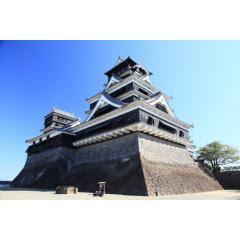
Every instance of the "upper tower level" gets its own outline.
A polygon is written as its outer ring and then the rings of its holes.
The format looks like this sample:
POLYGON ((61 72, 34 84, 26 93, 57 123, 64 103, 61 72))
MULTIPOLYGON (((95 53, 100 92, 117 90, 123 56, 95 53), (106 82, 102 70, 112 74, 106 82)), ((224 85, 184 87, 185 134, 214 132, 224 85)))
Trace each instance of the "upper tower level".
POLYGON ((144 81, 152 85, 152 83, 149 76, 153 74, 150 72, 143 66, 134 61, 133 59, 129 57, 124 60, 119 57, 119 58, 116 65, 111 69, 104 74, 107 76, 108 76, 108 81, 111 81, 111 78, 114 77, 120 79, 124 79, 132 75, 135 75, 142 79, 144 81))
MULTIPOLYGON (((119 58, 116 65, 111 69, 104 74, 108 77, 107 83, 103 85, 105 86, 103 92, 105 92, 114 98, 118 98, 121 100, 126 99, 126 96, 128 96, 127 92, 134 90, 139 91, 142 95, 149 96, 159 91, 154 87, 150 77, 153 74, 144 67, 129 57, 124 60, 119 58)), ((87 99, 87 102, 93 107, 101 96, 102 92, 101 92, 87 99)), ((139 97, 140 95, 135 93, 136 97, 139 97)))
POLYGON ((124 60, 119 58, 116 65, 111 69, 104 74, 108 77, 107 83, 104 85, 104 89, 103 91, 86 100, 90 105, 90 109, 86 112, 88 115, 86 121, 89 121, 91 119, 96 118, 133 102, 140 99, 147 101, 152 104, 156 104, 156 107, 161 110, 174 116, 172 110, 168 107, 167 102, 170 98, 161 92, 158 91, 153 84, 150 77, 153 74, 143 66, 132 59, 129 57, 124 60))

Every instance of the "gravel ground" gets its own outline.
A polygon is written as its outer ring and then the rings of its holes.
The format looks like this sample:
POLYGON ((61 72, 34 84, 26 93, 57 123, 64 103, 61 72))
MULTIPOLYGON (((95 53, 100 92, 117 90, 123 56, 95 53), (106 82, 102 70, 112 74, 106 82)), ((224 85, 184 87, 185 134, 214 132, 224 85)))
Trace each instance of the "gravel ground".
POLYGON ((31 190, 27 189, 5 188, 0 188, 0 200, 240 200, 240 190, 221 190, 217 191, 207 192, 188 194, 172 195, 168 195, 156 197, 134 196, 121 195, 107 194, 103 197, 93 197, 91 193, 86 193, 80 192, 76 194, 70 194, 66 195, 62 194, 57 194, 53 191, 46 190, 32 189, 31 190))

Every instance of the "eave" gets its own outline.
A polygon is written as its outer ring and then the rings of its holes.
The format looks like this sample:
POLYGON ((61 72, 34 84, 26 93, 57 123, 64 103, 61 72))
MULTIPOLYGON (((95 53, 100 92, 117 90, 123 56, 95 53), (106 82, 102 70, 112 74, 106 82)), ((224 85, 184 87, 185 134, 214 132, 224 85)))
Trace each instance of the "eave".
POLYGON ((45 141, 47 136, 52 134, 51 138, 63 133, 66 134, 75 136, 74 135, 76 134, 65 131, 63 131, 55 129, 52 129, 52 131, 49 131, 46 133, 39 135, 38 136, 31 139, 24 141, 29 144, 30 144, 34 142, 35 141, 39 140, 40 138, 44 139, 42 140, 45 141))
MULTIPOLYGON (((120 82, 115 84, 107 89, 106 90, 107 93, 110 94, 115 91, 127 85, 132 82, 137 84, 141 87, 146 89, 154 94, 155 93, 159 91, 154 87, 146 83, 141 79, 135 76, 129 76, 129 77, 120 82)), ((91 104, 95 102, 100 98, 101 94, 102 93, 99 93, 85 100, 89 103, 90 104, 91 104)))
POLYGON ((74 147, 79 147, 97 143, 108 140, 125 135, 132 133, 139 132, 154 136, 155 137, 186 146, 189 146, 190 144, 189 140, 184 138, 181 138, 176 135, 169 133, 165 131, 149 125, 145 123, 135 123, 124 127, 113 130, 98 134, 94 136, 86 138, 73 142, 74 147))

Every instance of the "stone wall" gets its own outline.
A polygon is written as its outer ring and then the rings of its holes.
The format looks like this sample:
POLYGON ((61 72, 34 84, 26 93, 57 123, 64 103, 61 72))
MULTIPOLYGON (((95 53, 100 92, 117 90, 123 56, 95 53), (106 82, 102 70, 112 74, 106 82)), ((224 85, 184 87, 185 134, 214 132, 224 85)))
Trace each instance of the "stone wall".
POLYGON ((99 163, 116 161, 121 162, 125 162, 134 159, 139 155, 138 138, 138 133, 134 133, 134 134, 127 135, 117 138, 102 142, 95 144, 90 145, 79 148, 76 151, 75 156, 72 162, 72 165, 75 166, 83 163, 87 163, 91 164, 95 162, 99 162, 99 163))
POLYGON ((47 164, 59 161, 63 161, 67 162, 74 157, 75 151, 75 150, 76 149, 59 146, 60 147, 56 147, 52 148, 39 152, 33 154, 29 154, 27 158, 26 165, 29 167, 33 165, 40 164, 47 164))
POLYGON ((185 146, 171 142, 148 135, 141 133, 139 133, 139 145, 140 155, 145 159, 149 159, 149 161, 162 163, 167 164, 182 166, 190 166, 192 167, 196 165, 194 161, 193 161, 185 147, 185 146))
POLYGON ((226 171, 224 172, 216 173, 215 176, 219 182, 223 187, 225 189, 240 189, 240 171, 226 171))
POLYGON ((193 161, 185 147, 178 144, 172 143, 155 137, 140 133, 139 136, 139 144, 140 156, 143 169, 144 177, 147 189, 149 195, 157 195, 176 194, 194 192, 209 191, 222 189, 218 182, 211 176, 199 168, 198 164, 193 161))
POLYGON ((70 162, 70 171, 64 182, 69 185, 76 185, 80 191, 93 192, 97 187, 97 182, 102 181, 107 181, 106 189, 107 193, 142 195, 147 195, 146 187, 142 170, 141 163, 139 160, 138 133, 133 134, 127 135, 103 142, 79 148, 76 151, 74 159, 70 162))
POLYGON ((50 149, 46 149, 43 151, 32 154, 28 154, 27 160, 25 165, 23 169, 14 180, 12 183, 12 186, 17 187, 23 187, 40 188, 51 189, 62 183, 68 171, 68 163, 70 158, 71 160, 74 156, 74 149, 65 147, 55 147, 50 149))
POLYGON ((79 191, 93 192, 97 187, 97 182, 102 181, 106 181, 106 192, 110 193, 136 195, 176 194, 178 193, 207 191, 221 189, 221 186, 210 176, 202 171, 194 161, 190 158, 189 154, 183 145, 173 143, 141 133, 136 132, 131 134, 106 141, 78 148, 60 147, 49 148, 45 147, 43 151, 37 151, 28 155, 28 159, 24 168, 13 182, 13 186, 26 187, 49 188, 54 188, 58 185, 73 185, 78 187, 79 191))

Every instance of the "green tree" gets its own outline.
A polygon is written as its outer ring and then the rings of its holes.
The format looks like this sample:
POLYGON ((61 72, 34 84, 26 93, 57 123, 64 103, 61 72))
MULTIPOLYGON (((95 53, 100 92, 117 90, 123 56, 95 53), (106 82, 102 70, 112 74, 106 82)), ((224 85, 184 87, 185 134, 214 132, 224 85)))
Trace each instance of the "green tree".
POLYGON ((213 173, 219 172, 221 170, 221 166, 227 164, 232 163, 239 160, 240 158, 238 149, 228 145, 222 144, 219 141, 215 141, 205 146, 200 148, 197 152, 198 156, 197 158, 200 160, 204 160, 208 165, 213 173))

